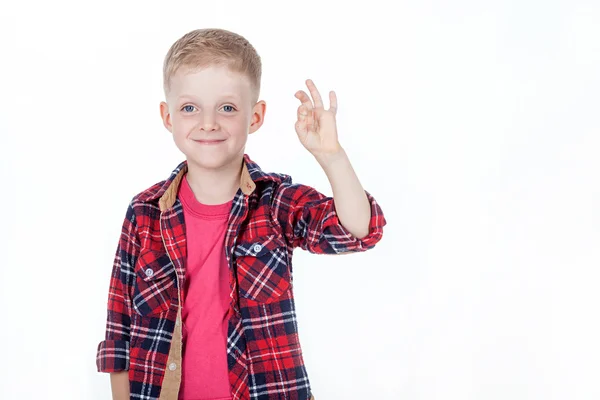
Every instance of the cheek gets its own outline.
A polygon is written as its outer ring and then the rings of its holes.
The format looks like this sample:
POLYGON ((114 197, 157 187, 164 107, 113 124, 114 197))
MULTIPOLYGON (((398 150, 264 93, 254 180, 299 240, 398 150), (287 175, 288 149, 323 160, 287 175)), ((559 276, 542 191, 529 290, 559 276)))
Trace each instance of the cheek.
POLYGON ((174 134, 179 135, 177 136, 185 135, 189 132, 195 128, 193 127, 198 125, 192 119, 186 118, 173 118, 172 121, 173 130, 174 134))
POLYGON ((244 134, 247 130, 247 125, 242 118, 237 118, 235 119, 231 119, 223 120, 219 121, 219 125, 222 131, 226 132, 233 137, 239 137, 244 134))

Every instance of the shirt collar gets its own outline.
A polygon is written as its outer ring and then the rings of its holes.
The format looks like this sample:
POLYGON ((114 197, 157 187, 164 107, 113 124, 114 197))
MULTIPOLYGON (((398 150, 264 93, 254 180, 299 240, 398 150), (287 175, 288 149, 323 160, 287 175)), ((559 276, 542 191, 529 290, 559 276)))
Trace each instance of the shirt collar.
MULTIPOLYGON (((161 211, 171 208, 174 204, 176 199, 180 183, 188 169, 187 160, 183 160, 171 173, 170 176, 153 190, 149 190, 138 198, 139 201, 147 202, 158 199, 159 207, 161 211)), ((281 182, 283 177, 280 174, 266 173, 246 154, 244 154, 242 169, 240 175, 240 188, 243 193, 248 196, 256 189, 256 182, 264 180, 271 180, 281 182)))

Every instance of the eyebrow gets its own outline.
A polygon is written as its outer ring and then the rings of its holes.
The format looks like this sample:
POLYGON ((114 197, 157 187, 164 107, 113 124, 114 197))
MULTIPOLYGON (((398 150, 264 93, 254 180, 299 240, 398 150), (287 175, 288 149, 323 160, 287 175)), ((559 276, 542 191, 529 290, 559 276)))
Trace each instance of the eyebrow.
MULTIPOLYGON (((229 99, 240 100, 240 97, 234 94, 225 94, 221 96, 222 99, 229 98, 229 99)), ((184 98, 187 98, 196 99, 196 96, 191 95, 187 94, 182 94, 184 95, 181 95, 176 99, 180 100, 184 98)))

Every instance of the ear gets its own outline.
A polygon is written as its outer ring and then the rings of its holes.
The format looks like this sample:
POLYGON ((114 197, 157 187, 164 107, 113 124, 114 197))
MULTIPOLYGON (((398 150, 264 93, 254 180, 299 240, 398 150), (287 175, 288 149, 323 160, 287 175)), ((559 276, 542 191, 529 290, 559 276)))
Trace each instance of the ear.
POLYGON ((249 129, 249 134, 251 134, 258 130, 262 125, 264 121, 264 117, 266 112, 266 101, 262 100, 256 103, 253 107, 251 119, 249 129))
POLYGON ((160 103, 160 111, 161 117, 163 121, 163 124, 168 131, 172 133, 172 125, 169 111, 168 104, 164 101, 160 103))

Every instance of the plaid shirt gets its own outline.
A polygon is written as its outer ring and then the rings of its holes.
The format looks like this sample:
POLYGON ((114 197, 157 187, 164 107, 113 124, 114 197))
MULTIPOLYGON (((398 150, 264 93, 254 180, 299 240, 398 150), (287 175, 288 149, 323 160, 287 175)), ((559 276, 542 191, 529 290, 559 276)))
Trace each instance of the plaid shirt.
MULTIPOLYGON (((230 299, 227 345, 228 374, 233 399, 309 399, 313 397, 299 341, 292 285, 292 252, 296 246, 315 254, 336 254, 365 251, 372 248, 381 239, 386 222, 381 209, 372 196, 366 191, 371 207, 369 235, 361 239, 355 237, 339 223, 332 197, 327 197, 309 186, 294 184, 288 175, 264 172, 245 153, 240 180, 240 188, 234 197, 225 239, 225 252, 230 272, 230 299)), ((152 400, 177 400, 181 380, 182 344, 181 312, 184 299, 183 292, 187 252, 183 209, 177 194, 180 182, 187 170, 187 161, 183 161, 174 169, 169 177, 133 197, 126 212, 110 278, 105 336, 97 348, 96 364, 99 372, 128 371, 131 399, 152 400)))

